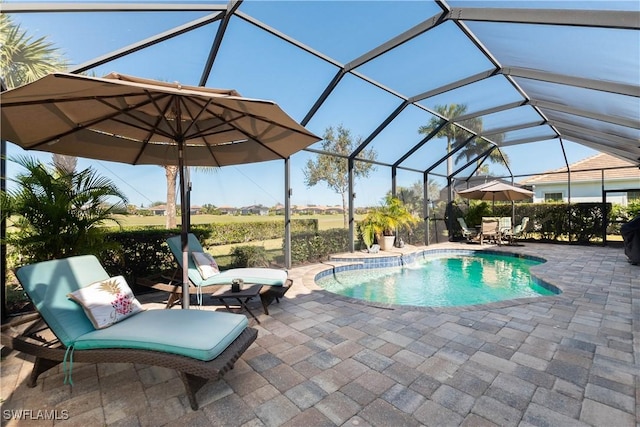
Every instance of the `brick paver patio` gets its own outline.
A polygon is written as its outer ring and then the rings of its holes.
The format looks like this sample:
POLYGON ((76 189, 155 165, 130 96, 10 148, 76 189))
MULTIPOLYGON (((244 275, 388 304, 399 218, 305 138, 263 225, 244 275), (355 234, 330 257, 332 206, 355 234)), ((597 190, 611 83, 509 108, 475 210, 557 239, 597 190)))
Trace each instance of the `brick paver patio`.
MULTIPOLYGON (((198 394, 200 410, 191 411, 181 383, 175 372, 161 368, 130 364, 76 365, 73 372, 74 387, 63 385, 63 372, 54 369, 41 377, 36 388, 27 388, 23 382, 32 367, 31 359, 14 352, 1 360, 2 425, 143 426, 175 425, 186 426, 421 426, 639 426, 640 406, 640 267, 629 264, 621 248, 569 246, 527 243, 518 247, 494 247, 490 249, 540 256, 549 261, 533 269, 536 275, 564 290, 562 295, 463 308, 427 309, 376 306, 336 296, 316 288, 313 277, 326 266, 306 266, 290 271, 295 284, 281 303, 270 306, 270 316, 260 315, 259 338, 221 381, 208 383, 198 394), (42 414, 58 416, 59 420, 33 420, 42 414), (21 421, 10 410, 24 410, 21 421)), ((142 295, 148 307, 161 308, 164 294, 142 295)), ((449 243, 428 247, 477 249, 481 246, 449 243)))

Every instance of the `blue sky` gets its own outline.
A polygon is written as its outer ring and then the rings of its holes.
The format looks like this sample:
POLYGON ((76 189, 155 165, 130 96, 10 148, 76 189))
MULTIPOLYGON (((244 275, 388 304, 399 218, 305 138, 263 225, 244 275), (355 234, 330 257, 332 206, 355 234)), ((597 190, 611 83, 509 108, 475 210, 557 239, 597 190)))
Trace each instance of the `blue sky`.
MULTIPOLYGON (((439 9, 429 2, 341 2, 335 1, 303 2, 245 1, 240 10, 344 64, 436 13, 439 9)), ((231 22, 207 85, 213 87, 234 88, 244 96, 274 100, 296 120, 301 121, 337 71, 333 66, 286 43, 235 17, 231 22)), ((11 17, 33 36, 45 36, 58 47, 73 65, 80 64, 145 38, 200 17, 203 13, 89 14, 19 14, 11 17)), ((452 25, 446 24, 390 54, 362 66, 358 70, 384 85, 391 85, 404 95, 410 96, 490 68, 489 64, 452 25), (454 50, 438 40, 457 44, 454 50)), ((284 161, 226 167, 207 173, 192 171, 192 205, 213 204, 220 206, 271 205, 284 201, 284 161)), ((149 78, 197 85, 218 25, 213 24, 96 68, 95 75, 101 76, 113 71, 149 78)), ((357 137, 366 137, 400 104, 397 98, 372 87, 356 77, 347 76, 306 127, 320 136, 328 126, 344 125, 357 137)), ((156 166, 133 166, 101 161, 79 159, 79 168, 91 166, 114 181, 128 195, 130 203, 144 206, 166 199, 166 182, 163 168, 156 166)), ((409 107, 371 143, 380 160, 391 163, 422 138, 416 130, 430 117, 415 107, 409 107)), ((557 140, 505 148, 515 174, 535 173, 565 166, 562 151, 557 140)), ((291 158, 293 204, 337 205, 342 198, 321 184, 309 189, 304 186, 302 168, 313 155, 302 151, 291 158)), ((379 165, 369 180, 356 182, 356 206, 376 205, 391 187, 390 169, 379 165)), ((470 111, 517 99, 517 94, 500 79, 484 83, 470 102, 470 111)), ((434 141, 417 153, 405 166, 422 170, 442 155, 444 141, 434 141)), ((595 151, 564 141, 569 162, 593 155, 595 151)), ((401 170, 398 174, 398 185, 408 186, 422 179, 421 174, 401 170)), ((429 107, 448 101, 444 95, 424 103, 429 107)), ((24 151, 9 143, 9 157, 24 151)), ((50 154, 30 152, 48 163, 50 154)), ((8 176, 16 175, 17 167, 9 162, 8 176)), ((492 165, 491 170, 497 174, 508 174, 506 170, 492 165)), ((501 117, 487 117, 486 126, 493 120, 498 127, 501 117)))

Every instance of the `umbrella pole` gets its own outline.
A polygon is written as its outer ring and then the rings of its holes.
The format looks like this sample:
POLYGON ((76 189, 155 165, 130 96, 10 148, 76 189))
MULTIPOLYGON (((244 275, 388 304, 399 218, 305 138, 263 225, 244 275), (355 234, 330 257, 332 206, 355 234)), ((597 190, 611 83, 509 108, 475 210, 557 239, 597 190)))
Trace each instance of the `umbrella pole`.
POLYGON ((179 139, 178 144, 179 167, 180 181, 181 218, 181 236, 182 258, 182 309, 189 309, 190 296, 189 291, 188 264, 188 231, 186 227, 188 223, 187 218, 189 211, 186 205, 188 202, 186 197, 187 193, 186 187, 187 185, 186 169, 184 163, 184 141, 179 139))

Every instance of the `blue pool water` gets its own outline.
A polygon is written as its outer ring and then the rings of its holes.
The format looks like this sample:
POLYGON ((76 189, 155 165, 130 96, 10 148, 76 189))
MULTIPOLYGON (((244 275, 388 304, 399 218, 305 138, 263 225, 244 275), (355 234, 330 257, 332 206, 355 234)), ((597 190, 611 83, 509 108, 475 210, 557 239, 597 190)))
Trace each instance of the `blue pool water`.
POLYGON ((560 292, 550 286, 544 286, 529 274, 530 267, 541 263, 541 261, 506 255, 476 253, 472 255, 464 254, 441 254, 426 255, 414 264, 404 267, 349 270, 316 279, 316 283, 325 290, 345 296, 373 302, 390 304, 435 307, 473 305, 519 298, 552 295, 560 292))

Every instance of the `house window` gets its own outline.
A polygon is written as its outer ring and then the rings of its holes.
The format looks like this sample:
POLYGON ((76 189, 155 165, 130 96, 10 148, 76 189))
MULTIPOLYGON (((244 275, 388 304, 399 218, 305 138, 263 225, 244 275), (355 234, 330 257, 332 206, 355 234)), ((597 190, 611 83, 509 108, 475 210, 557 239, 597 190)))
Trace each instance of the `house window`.
POLYGON ((562 201, 563 199, 561 191, 556 193, 544 193, 545 202, 555 202, 562 201))
POLYGON ((640 191, 628 191, 627 194, 627 198, 629 202, 640 202, 640 191))

